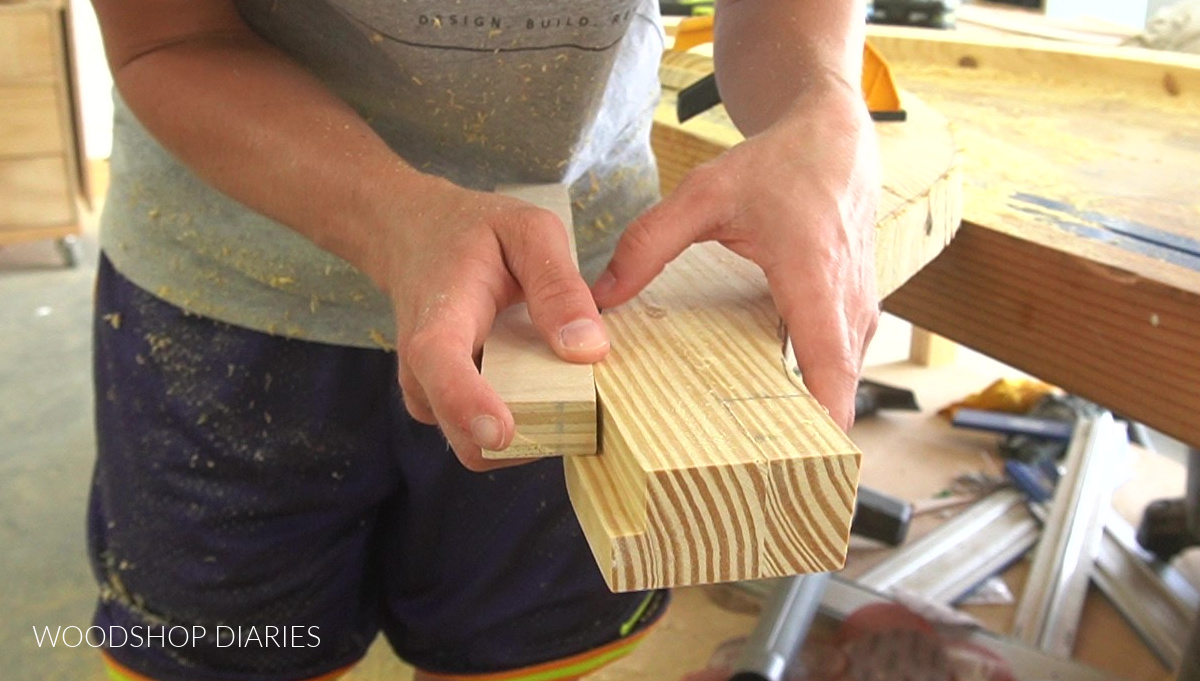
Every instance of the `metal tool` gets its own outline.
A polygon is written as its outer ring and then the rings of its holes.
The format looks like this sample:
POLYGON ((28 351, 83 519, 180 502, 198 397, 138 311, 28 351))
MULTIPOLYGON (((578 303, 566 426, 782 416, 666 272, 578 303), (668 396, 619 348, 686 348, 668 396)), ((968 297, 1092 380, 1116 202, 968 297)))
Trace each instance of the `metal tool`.
POLYGON ((956 427, 994 432, 1012 435, 1026 435, 1046 439, 1069 441, 1072 435, 1073 423, 1058 420, 1041 418, 995 411, 982 410, 963 407, 955 410, 951 424, 956 427))
POLYGON ((1169 668, 1176 668, 1181 664, 1186 647, 1189 628, 1197 621, 1197 611, 1200 606, 1200 593, 1171 565, 1154 559, 1137 545, 1134 528, 1116 512, 1109 513, 1099 554, 1092 572, 1092 580, 1129 622, 1159 659, 1169 668))
POLYGON ((913 593, 934 602, 952 604, 971 591, 974 587, 1017 560, 1036 544, 1041 532, 1040 525, 1029 512, 1022 494, 1010 489, 998 490, 930 533, 894 554, 861 576, 857 581, 864 586, 885 593, 897 589, 913 593))
MULTIPOLYGON (((1053 679, 1059 681, 1117 681, 1115 677, 1065 658, 1050 655, 1002 636, 979 630, 967 635, 966 640, 992 651, 1010 664, 1015 678, 1029 680, 1053 679)), ((888 597, 835 576, 828 581, 819 610, 820 615, 839 621, 845 620, 853 611, 870 604, 893 602, 888 597)), ((740 582, 737 586, 747 593, 760 598, 767 598, 775 586, 766 582, 740 582)), ((1196 681, 1200 676, 1180 677, 1180 681, 1196 681)))
POLYGON ((829 573, 817 573, 784 579, 775 586, 743 651, 731 681, 782 681, 788 666, 805 640, 825 593, 830 577, 829 573))
POLYGON ((1067 472, 1058 484, 1042 537, 1035 552, 1029 578, 1015 616, 1013 631, 1015 638, 1054 654, 1070 656, 1094 561, 1099 553, 1105 520, 1115 481, 1113 473, 1127 454, 1127 432, 1124 426, 1115 422, 1110 412, 1093 419, 1079 419, 1067 455, 1067 472))
POLYGON ((855 414, 857 419, 883 410, 921 411, 915 396, 911 390, 888 385, 866 379, 860 379, 858 385, 855 398, 855 414))

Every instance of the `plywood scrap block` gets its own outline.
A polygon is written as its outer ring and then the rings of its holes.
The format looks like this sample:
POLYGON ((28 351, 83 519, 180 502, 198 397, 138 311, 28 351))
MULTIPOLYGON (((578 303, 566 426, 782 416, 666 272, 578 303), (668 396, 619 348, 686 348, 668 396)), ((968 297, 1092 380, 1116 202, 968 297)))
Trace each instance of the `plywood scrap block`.
POLYGON ((759 268, 720 247, 707 243, 690 248, 633 301, 604 315, 613 350, 595 369, 601 416, 600 455, 565 459, 568 486, 574 508, 609 587, 618 591, 753 579, 839 569, 844 563, 857 487, 860 453, 807 391, 791 382, 783 370, 776 312, 759 268))
MULTIPOLYGON (((542 457, 563 455, 594 454, 597 449, 597 402, 592 365, 570 363, 556 356, 533 326, 525 304, 509 307, 498 316, 483 349, 481 373, 513 412, 517 432, 510 447, 502 451, 484 451, 484 457, 493 459, 542 457)), ((564 223, 573 255, 575 251, 569 195, 564 185, 522 185, 502 187, 498 191, 530 202, 554 212, 564 223)))

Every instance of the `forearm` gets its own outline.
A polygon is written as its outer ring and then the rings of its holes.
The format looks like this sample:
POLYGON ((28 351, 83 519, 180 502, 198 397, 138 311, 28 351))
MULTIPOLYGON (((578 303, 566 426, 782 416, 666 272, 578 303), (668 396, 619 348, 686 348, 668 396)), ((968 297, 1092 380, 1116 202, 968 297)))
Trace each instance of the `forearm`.
POLYGON ((109 48, 116 86, 136 116, 160 142, 206 181, 244 204, 292 228, 373 275, 378 249, 378 232, 388 213, 399 214, 404 192, 421 191, 422 185, 434 181, 404 164, 351 108, 333 95, 320 82, 247 29, 236 25, 219 30, 197 31, 176 37, 166 32, 150 45, 113 41, 109 48))
POLYGON ((714 53, 719 89, 727 110, 738 127, 748 137, 769 127, 795 107, 806 105, 805 98, 823 88, 842 88, 856 94, 859 89, 864 33, 863 9, 859 0, 721 0, 716 16, 714 53))

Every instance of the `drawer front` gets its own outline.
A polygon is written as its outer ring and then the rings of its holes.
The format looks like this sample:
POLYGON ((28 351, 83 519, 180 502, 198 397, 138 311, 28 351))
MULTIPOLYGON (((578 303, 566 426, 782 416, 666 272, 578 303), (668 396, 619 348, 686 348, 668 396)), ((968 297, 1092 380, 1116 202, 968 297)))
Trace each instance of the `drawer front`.
POLYGON ((58 100, 58 88, 52 84, 7 85, 0 82, 0 156, 63 154, 66 150, 58 100))
POLYGON ((46 226, 74 222, 76 215, 65 156, 16 159, 0 159, 0 231, 10 228, 17 229, 38 226, 46 226))
POLYGON ((59 79, 56 59, 58 35, 53 23, 58 13, 43 8, 26 11, 6 11, 0 14, 0 81, 28 79, 59 79))

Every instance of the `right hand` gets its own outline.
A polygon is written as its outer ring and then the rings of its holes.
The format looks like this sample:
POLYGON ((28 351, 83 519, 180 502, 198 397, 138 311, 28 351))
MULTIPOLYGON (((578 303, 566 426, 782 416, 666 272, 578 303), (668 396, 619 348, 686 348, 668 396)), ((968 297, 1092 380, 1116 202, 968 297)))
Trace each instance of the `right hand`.
POLYGON ((390 226, 383 245, 364 268, 392 301, 396 323, 399 379, 408 412, 421 423, 438 424, 463 465, 478 472, 515 462, 483 460, 481 449, 502 450, 510 444, 515 431, 512 413, 479 373, 475 360, 499 310, 525 299, 535 327, 557 355, 571 362, 594 363, 604 358, 609 346, 600 316, 588 288, 573 263, 564 226, 555 214, 515 198, 467 190, 441 179, 425 177, 428 186, 404 192, 405 204, 390 206, 391 216, 381 216, 390 226))

